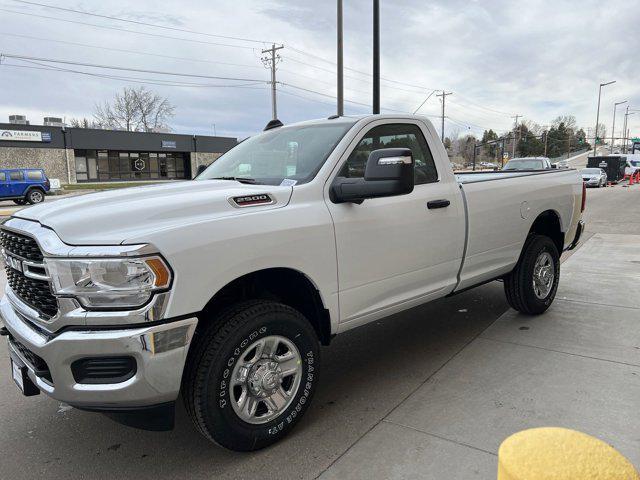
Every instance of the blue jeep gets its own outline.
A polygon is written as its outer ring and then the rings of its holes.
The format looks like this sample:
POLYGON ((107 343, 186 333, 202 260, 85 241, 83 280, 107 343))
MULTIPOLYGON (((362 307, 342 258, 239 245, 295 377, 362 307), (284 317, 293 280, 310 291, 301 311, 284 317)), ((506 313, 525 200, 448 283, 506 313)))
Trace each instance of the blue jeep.
POLYGON ((0 169, 0 201, 5 200, 13 200, 17 205, 36 204, 44 201, 46 193, 50 191, 50 184, 49 180, 42 169, 0 169))

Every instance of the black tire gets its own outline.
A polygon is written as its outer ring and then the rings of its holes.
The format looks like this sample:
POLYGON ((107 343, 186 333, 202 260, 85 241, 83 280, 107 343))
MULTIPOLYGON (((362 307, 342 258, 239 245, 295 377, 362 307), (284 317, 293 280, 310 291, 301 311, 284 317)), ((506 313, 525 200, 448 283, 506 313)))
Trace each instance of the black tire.
POLYGON ((240 303, 224 311, 202 331, 196 332, 187 360, 183 376, 182 393, 186 409, 197 429, 208 439, 226 448, 237 451, 250 451, 263 448, 278 441, 290 432, 308 408, 317 383, 320 363, 318 339, 312 326, 301 313, 285 305, 273 301, 253 300, 240 303), (234 393, 230 387, 230 380, 233 366, 247 351, 248 346, 262 338, 275 335, 284 337, 296 346, 302 361, 301 381, 296 391, 291 393, 293 399, 278 417, 266 423, 258 424, 249 423, 240 418, 231 404, 234 393))
POLYGON ((504 288, 507 300, 510 306, 520 312, 531 315, 539 315, 548 309, 555 297, 559 283, 560 271, 559 253, 553 241, 548 237, 540 235, 530 235, 526 241, 517 264, 513 271, 504 278, 504 288), (553 261, 553 283, 548 293, 543 298, 539 298, 534 289, 534 268, 537 260, 543 253, 548 253, 553 261))
POLYGON ((12 201, 17 205, 24 205, 26 204, 26 200, 24 199, 17 199, 12 201))
POLYGON ((29 191, 26 195, 26 201, 30 204, 36 204, 40 203, 44 201, 45 195, 43 191, 39 189, 35 188, 29 191))

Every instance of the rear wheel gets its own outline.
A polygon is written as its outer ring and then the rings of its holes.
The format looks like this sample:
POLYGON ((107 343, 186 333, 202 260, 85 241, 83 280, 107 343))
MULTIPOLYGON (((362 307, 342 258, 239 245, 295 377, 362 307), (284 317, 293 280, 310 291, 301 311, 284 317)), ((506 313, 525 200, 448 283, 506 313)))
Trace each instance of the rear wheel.
POLYGON ((273 301, 255 300, 238 304, 224 312, 204 330, 196 334, 185 368, 182 391, 186 408, 198 430, 207 438, 229 449, 241 451, 257 450, 278 441, 292 429, 308 408, 318 379, 319 357, 319 345, 315 332, 305 317, 297 311, 285 305, 273 301))
POLYGON ((32 204, 36 204, 40 203, 45 200, 44 199, 44 194, 41 190, 37 189, 31 189, 27 194, 26 199, 28 203, 32 204))
POLYGON ((533 315, 541 314, 548 309, 555 297, 558 286, 560 271, 559 253, 554 243, 549 237, 538 235, 530 235, 525 244, 519 260, 513 271, 504 278, 504 287, 507 300, 511 307, 523 313, 533 315))

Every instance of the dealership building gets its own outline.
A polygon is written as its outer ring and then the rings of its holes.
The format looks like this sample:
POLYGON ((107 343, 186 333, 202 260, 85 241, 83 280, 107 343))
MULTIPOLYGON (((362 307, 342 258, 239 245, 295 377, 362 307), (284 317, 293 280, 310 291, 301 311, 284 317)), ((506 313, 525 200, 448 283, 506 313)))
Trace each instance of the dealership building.
POLYGON ((236 138, 159 133, 133 132, 97 129, 69 128, 45 121, 45 125, 30 125, 26 123, 0 123, 0 168, 42 168, 50 179, 59 179, 61 183, 148 181, 188 179, 193 178, 200 165, 208 165, 238 143, 236 138))

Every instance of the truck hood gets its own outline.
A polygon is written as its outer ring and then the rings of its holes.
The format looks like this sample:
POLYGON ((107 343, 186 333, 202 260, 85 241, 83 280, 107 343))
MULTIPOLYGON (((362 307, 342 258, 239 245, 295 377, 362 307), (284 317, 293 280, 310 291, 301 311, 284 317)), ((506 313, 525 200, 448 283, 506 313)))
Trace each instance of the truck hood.
POLYGON ((141 236, 161 229, 180 226, 195 222, 213 220, 227 216, 240 215, 287 206, 292 193, 292 186, 253 185, 223 180, 191 181, 127 188, 77 196, 72 198, 50 201, 17 212, 12 216, 35 221, 54 230, 65 243, 72 245, 102 245, 127 243, 128 238, 141 236), (233 197, 269 194, 274 201, 270 204, 260 204, 239 208, 232 202, 233 197))

